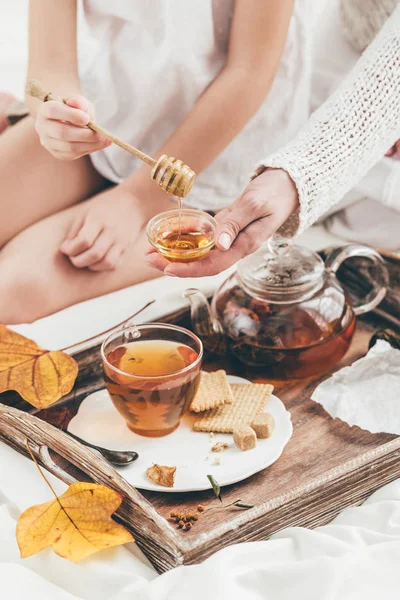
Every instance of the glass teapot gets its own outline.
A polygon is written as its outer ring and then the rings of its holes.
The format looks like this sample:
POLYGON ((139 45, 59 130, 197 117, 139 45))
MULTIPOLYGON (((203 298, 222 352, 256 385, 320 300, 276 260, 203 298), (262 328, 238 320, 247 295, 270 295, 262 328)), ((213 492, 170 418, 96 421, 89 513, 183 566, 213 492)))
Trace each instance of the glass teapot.
POLYGON ((288 240, 276 236, 258 251, 239 262, 236 270, 215 293, 210 307, 205 296, 198 289, 187 289, 184 294, 191 304, 192 325, 208 350, 220 354, 230 353, 241 362, 250 367, 267 368, 271 378, 300 378, 327 371, 342 358, 348 349, 355 329, 356 316, 374 309, 384 298, 388 284, 388 274, 381 256, 371 248, 354 244, 335 249, 329 254, 324 263, 318 254, 306 248, 294 245, 288 240), (372 288, 362 302, 353 305, 334 274, 346 259, 355 256, 365 257, 372 261, 373 273, 373 283, 372 288))

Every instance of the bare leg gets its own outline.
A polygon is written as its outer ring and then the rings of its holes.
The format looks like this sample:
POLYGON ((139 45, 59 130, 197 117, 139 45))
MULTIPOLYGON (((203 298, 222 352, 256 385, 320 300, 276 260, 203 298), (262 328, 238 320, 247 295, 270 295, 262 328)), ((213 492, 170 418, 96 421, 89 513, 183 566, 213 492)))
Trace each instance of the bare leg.
POLYGON ((31 117, 27 117, 4 131, 0 137, 0 209, 1 213, 0 226, 0 247, 17 234, 33 223, 77 203, 104 188, 107 183, 94 169, 88 157, 69 162, 63 162, 54 158, 41 146, 31 117))
MULTIPOLYGON (((112 271, 93 272, 87 269, 76 269, 66 256, 60 253, 59 248, 75 218, 86 209, 88 203, 98 202, 99 195, 89 200, 40 221, 23 231, 7 244, 0 253, 0 281, 2 281, 2 292, 0 296, 0 322, 11 324, 26 322, 30 322, 76 303, 99 296, 160 275, 160 273, 147 265, 144 260, 144 252, 148 242, 145 233, 145 222, 138 226, 133 233, 134 240, 123 256, 116 270, 112 271)), ((163 204, 156 207, 161 211, 172 207, 172 202, 167 198, 163 204)))

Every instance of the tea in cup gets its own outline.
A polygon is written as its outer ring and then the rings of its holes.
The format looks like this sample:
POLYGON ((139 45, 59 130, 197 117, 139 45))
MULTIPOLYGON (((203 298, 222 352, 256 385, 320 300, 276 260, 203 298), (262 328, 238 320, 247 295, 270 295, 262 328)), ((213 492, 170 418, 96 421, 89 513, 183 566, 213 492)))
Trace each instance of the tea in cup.
POLYGON ((156 323, 131 327, 114 332, 102 345, 101 351, 105 384, 114 405, 134 433, 150 437, 161 437, 173 432, 179 425, 181 417, 190 405, 199 385, 203 352, 202 343, 196 335, 185 329, 177 326, 156 323))

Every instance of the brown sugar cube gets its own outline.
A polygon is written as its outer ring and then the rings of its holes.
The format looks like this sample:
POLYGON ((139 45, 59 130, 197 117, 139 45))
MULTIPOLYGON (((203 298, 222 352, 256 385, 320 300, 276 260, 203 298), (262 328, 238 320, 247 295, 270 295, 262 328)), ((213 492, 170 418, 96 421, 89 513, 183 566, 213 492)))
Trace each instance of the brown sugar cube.
POLYGON ((256 416, 252 422, 251 427, 255 432, 258 439, 265 439, 271 437, 275 427, 275 422, 273 416, 269 413, 261 413, 256 416))
POLYGON ((256 447, 256 433, 251 427, 247 426, 243 426, 238 428, 233 431, 233 439, 236 445, 240 450, 244 451, 252 449, 256 447))

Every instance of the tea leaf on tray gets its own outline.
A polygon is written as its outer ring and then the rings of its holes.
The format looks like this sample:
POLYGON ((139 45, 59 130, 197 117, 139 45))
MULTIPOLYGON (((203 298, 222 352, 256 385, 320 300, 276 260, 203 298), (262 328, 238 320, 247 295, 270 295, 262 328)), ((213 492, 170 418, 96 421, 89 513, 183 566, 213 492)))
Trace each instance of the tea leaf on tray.
POLYGON ((254 505, 250 504, 243 503, 239 501, 237 503, 236 501, 233 505, 239 508, 245 509, 249 509, 254 508, 254 505))
POLYGON ((45 408, 71 391, 78 373, 78 366, 75 360, 70 356, 61 351, 50 351, 42 349, 33 341, 9 329, 4 325, 0 325, 0 392, 14 390, 20 394, 22 398, 37 408, 45 408))
POLYGON ((40 468, 31 450, 27 440, 26 445, 31 456, 45 481, 52 491, 55 498, 49 502, 29 508, 18 518, 16 533, 18 544, 22 559, 35 554, 49 546, 61 557, 77 562, 101 550, 133 541, 131 534, 122 526, 112 520, 111 515, 115 512, 122 502, 122 495, 104 486, 85 482, 78 482, 71 485, 64 494, 58 496, 40 468))
POLYGON ((212 486, 213 491, 217 499, 222 503, 221 491, 219 483, 218 483, 212 475, 208 474, 207 477, 209 480, 212 486))

